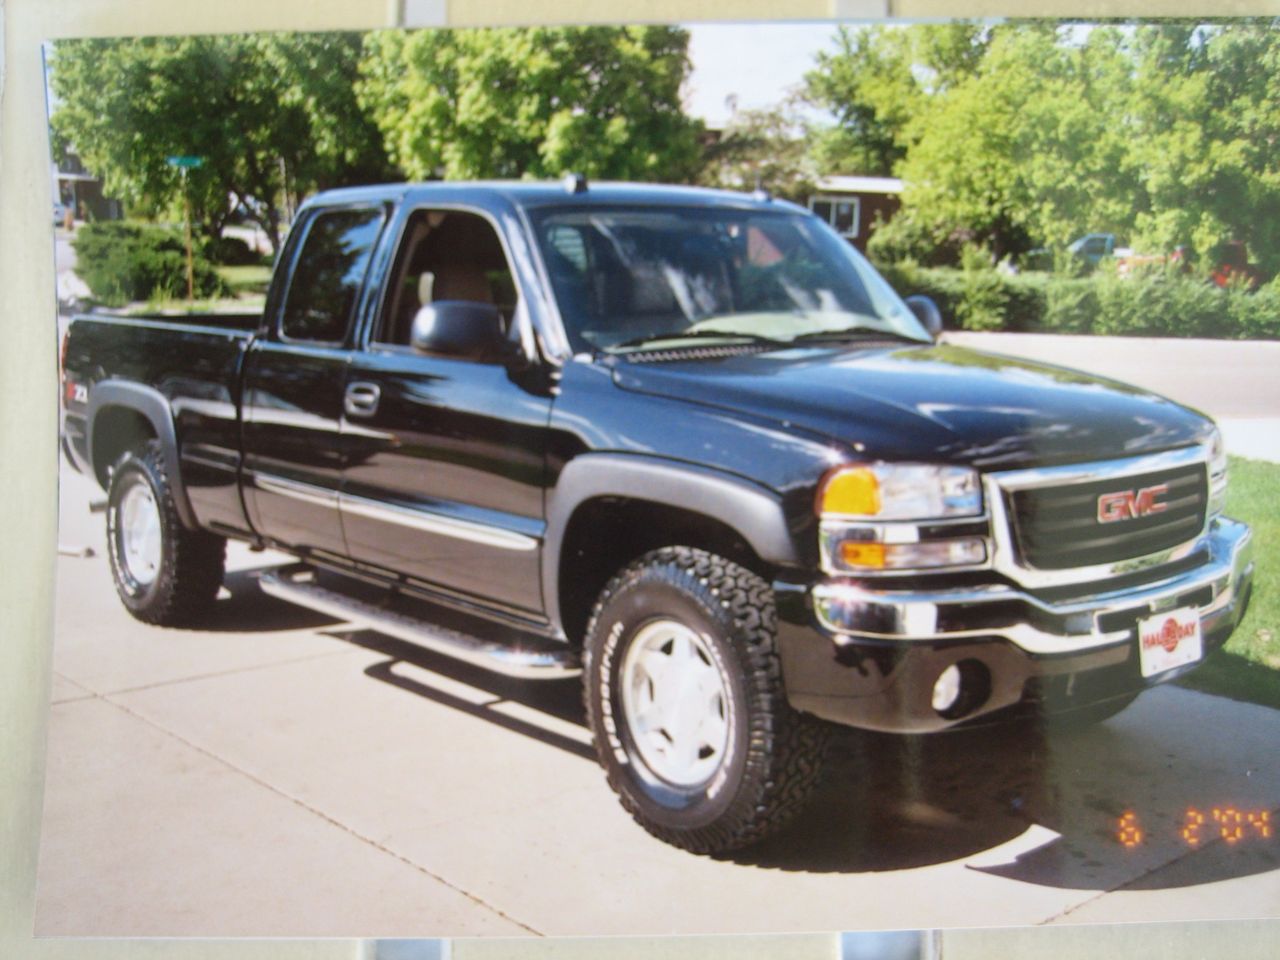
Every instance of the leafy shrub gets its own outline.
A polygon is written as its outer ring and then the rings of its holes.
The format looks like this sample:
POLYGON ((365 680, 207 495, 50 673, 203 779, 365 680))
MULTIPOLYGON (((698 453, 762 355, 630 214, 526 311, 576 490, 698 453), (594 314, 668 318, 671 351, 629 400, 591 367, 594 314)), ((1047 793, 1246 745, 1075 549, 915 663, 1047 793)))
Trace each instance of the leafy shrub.
POLYGON ((958 305, 963 295, 963 283, 961 271, 951 268, 924 268, 911 260, 882 267, 881 271, 892 287, 903 296, 924 295, 934 300, 943 316, 944 325, 949 328, 954 327, 958 305))
MULTIPOLYGON (((109 221, 84 224, 78 232, 73 243, 77 258, 76 272, 87 285, 97 300, 111 306, 120 306, 128 302, 185 296, 187 284, 187 267, 184 239, 174 230, 127 221, 109 221)), ((193 258, 194 292, 198 297, 214 297, 228 294, 228 289, 212 265, 197 253, 193 258)))
POLYGON ((1225 337, 1233 335, 1228 315, 1225 292, 1205 282, 1160 271, 1150 271, 1141 276, 1121 277, 1100 273, 1097 287, 1099 310, 1093 329, 1094 333, 1148 336, 1178 336, 1225 337))
POLYGON ((199 246, 199 250, 203 257, 214 264, 239 266, 248 265, 255 265, 261 262, 262 258, 248 243, 238 237, 226 236, 204 237, 199 246))
POLYGON ((1263 338, 1280 339, 1280 276, 1251 295, 1232 289, 1228 290, 1230 313, 1243 337, 1259 339, 1263 338))
POLYGON ((957 320, 964 329, 975 331, 990 331, 1003 329, 1006 325, 1006 314, 1009 300, 1003 276, 990 266, 989 256, 985 250, 975 245, 968 245, 964 250, 961 257, 962 294, 956 310, 957 320))
POLYGON ((1033 322, 1026 328, 1058 333, 1090 333, 1099 313, 1096 281, 1092 279, 1056 278, 1047 279, 1044 285, 1044 296, 1043 311, 1037 322, 1033 322))
POLYGON ((1219 288, 1199 277, 1165 269, 1149 269, 1125 278, 1105 269, 1083 278, 1037 273, 1009 275, 988 266, 981 254, 966 254, 966 269, 926 268, 909 261, 888 266, 881 271, 901 295, 924 294, 937 301, 947 326, 975 330, 1242 339, 1280 339, 1280 278, 1252 293, 1242 284, 1219 288))
POLYGON ((901 210, 885 223, 878 212, 867 245, 867 256, 879 267, 909 262, 931 266, 952 266, 960 262, 962 238, 939 236, 934 227, 920 219, 913 210, 901 210))

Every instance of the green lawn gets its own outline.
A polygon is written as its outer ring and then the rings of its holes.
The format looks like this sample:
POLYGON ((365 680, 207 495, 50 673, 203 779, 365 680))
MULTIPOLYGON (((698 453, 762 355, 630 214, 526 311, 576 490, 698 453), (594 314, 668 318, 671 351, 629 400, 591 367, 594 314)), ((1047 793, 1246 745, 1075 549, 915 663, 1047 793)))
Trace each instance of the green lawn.
POLYGON ((272 270, 271 266, 254 264, 241 266, 217 265, 216 270, 231 289, 231 295, 214 299, 199 299, 188 301, 183 298, 166 299, 154 297, 147 302, 132 305, 125 312, 132 314, 163 313, 171 314, 238 313, 259 311, 263 309, 272 270))
POLYGON ((219 265, 215 269, 239 296, 250 295, 265 295, 271 277, 272 269, 270 265, 256 265, 236 266, 219 265))
POLYGON ((1230 464, 1227 515, 1251 524, 1254 536, 1255 577, 1251 605, 1245 618, 1222 651, 1181 682, 1189 687, 1233 698, 1280 708, 1280 465, 1232 457, 1230 464))

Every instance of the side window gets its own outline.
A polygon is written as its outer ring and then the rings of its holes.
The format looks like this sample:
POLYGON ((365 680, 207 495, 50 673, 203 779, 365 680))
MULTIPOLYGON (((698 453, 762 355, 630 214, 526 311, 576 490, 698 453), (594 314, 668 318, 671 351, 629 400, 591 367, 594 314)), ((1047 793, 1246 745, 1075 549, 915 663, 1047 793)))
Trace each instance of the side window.
POLYGON ((394 265, 381 319, 373 340, 388 345, 408 345, 414 317, 422 306, 444 300, 460 300, 494 304, 508 325, 514 315, 518 298, 516 285, 499 238, 491 224, 482 216, 464 211, 416 210, 408 218, 394 265))
POLYGON ((311 224, 296 262, 285 303, 281 324, 282 335, 289 339, 332 343, 342 341, 352 318, 373 248, 385 217, 381 208, 337 210, 319 214, 311 224))

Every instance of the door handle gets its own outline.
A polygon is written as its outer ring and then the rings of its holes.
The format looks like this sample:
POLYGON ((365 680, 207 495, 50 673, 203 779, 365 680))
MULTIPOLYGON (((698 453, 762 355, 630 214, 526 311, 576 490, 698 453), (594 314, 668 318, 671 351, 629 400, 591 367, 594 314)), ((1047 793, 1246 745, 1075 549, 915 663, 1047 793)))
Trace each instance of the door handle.
POLYGON ((344 409, 347 415, 355 417, 369 417, 376 414, 380 399, 380 387, 376 384, 364 382, 354 382, 347 387, 344 399, 344 409))

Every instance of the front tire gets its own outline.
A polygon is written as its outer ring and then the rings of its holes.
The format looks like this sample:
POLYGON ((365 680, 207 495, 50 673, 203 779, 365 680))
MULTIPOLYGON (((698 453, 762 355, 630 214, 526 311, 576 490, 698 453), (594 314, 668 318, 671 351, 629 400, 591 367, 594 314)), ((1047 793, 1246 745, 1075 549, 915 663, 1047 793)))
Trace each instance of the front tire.
POLYGON ((714 554, 688 547, 670 547, 646 555, 615 577, 603 591, 588 625, 584 651, 585 705, 598 756, 621 803, 647 831, 668 843, 698 853, 725 853, 754 843, 782 827, 801 810, 820 780, 828 727, 791 709, 786 700, 776 648, 774 599, 769 585, 749 570, 714 554))
POLYGON ((225 539, 204 531, 186 529, 179 520, 159 441, 151 440, 130 451, 116 465, 108 488, 107 539, 110 567, 117 592, 126 609, 138 620, 155 625, 191 625, 212 606, 224 577, 225 539))

